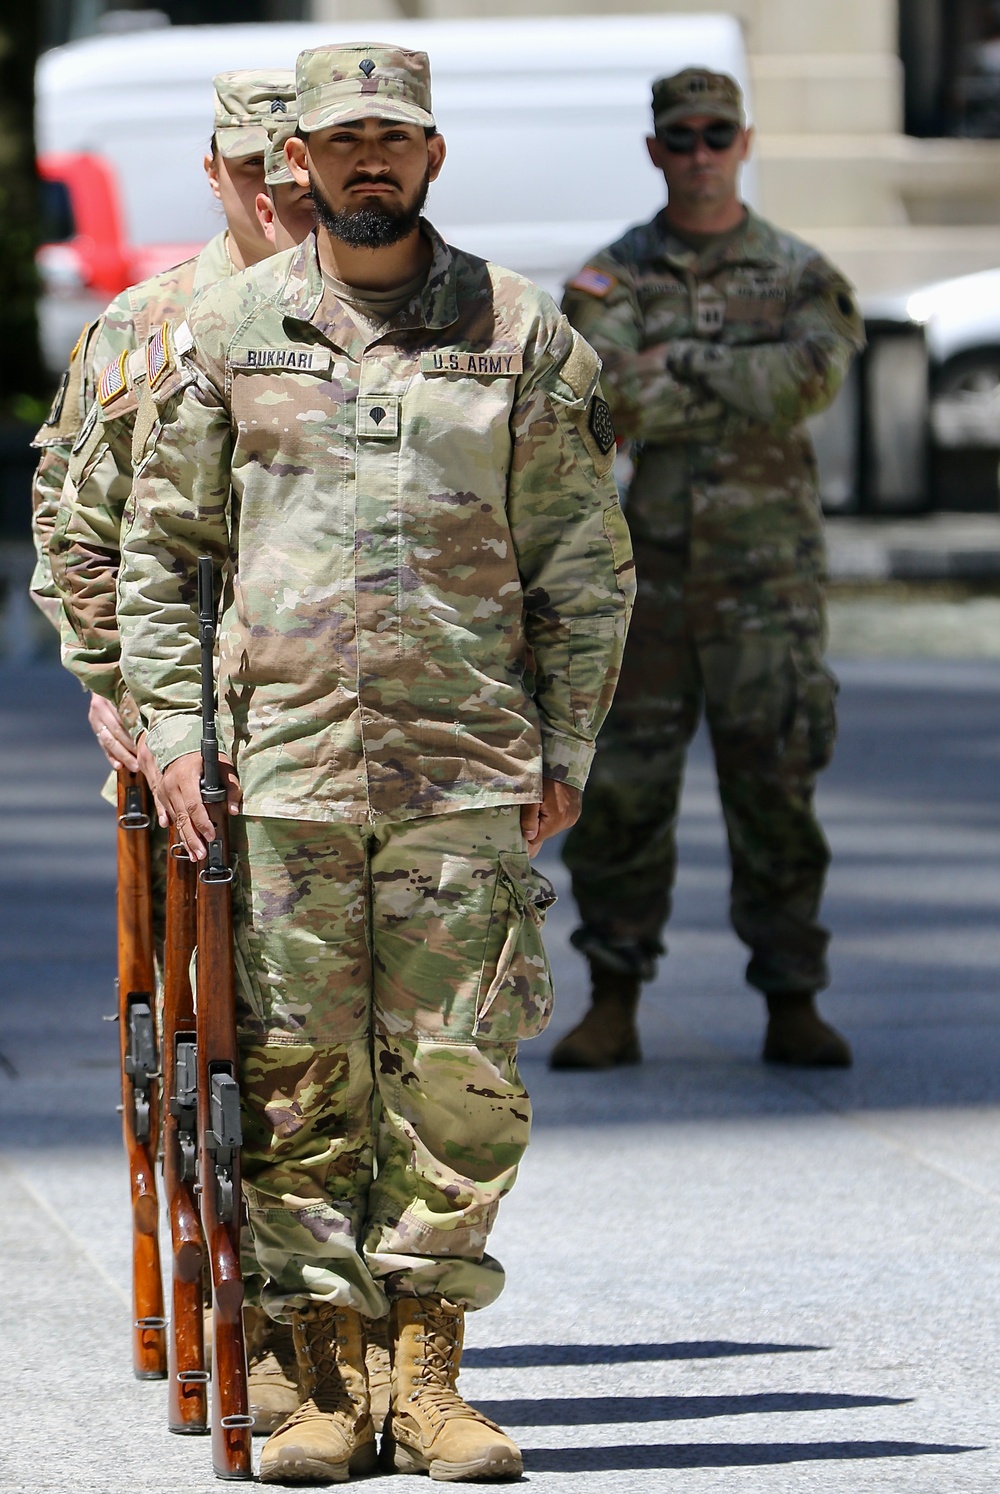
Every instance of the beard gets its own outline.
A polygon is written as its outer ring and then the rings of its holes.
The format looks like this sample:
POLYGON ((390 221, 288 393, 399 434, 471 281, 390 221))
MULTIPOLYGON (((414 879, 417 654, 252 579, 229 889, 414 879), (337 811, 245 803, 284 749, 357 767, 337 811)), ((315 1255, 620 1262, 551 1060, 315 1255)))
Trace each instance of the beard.
MULTIPOLYGON (((318 222, 334 237, 351 248, 381 249, 396 243, 408 236, 418 224, 430 184, 430 166, 410 203, 395 208, 385 204, 369 205, 341 211, 334 208, 311 173, 310 177, 312 198, 318 222)), ((346 186, 356 185, 365 179, 355 179, 346 186)))

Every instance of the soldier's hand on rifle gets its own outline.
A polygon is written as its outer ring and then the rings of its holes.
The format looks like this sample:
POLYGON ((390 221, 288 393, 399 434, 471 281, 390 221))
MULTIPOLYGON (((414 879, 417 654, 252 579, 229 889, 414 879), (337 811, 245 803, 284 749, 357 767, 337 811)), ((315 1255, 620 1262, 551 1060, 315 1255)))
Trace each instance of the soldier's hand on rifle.
POLYGON ((91 693, 88 711, 88 720, 106 759, 114 770, 124 767, 133 772, 137 771, 138 765, 133 739, 114 705, 107 698, 91 693))
POLYGON ((581 790, 551 779, 543 779, 543 800, 539 803, 522 805, 520 813, 521 826, 530 856, 536 855, 545 840, 574 824, 580 815, 582 797, 581 790))
POLYGON ((146 742, 146 735, 144 731, 136 742, 136 752, 139 768, 146 780, 155 803, 158 822, 161 828, 166 828, 169 822, 169 816, 167 804, 163 794, 162 784, 163 776, 155 759, 146 742))
MULTIPOLYGON (((166 804, 170 820, 175 824, 189 854, 195 860, 205 859, 206 844, 215 838, 214 827, 201 796, 202 757, 200 751, 182 755, 169 764, 162 776, 160 794, 166 804)), ((229 814, 237 814, 240 808, 242 792, 231 762, 219 755, 220 773, 226 791, 229 814)))

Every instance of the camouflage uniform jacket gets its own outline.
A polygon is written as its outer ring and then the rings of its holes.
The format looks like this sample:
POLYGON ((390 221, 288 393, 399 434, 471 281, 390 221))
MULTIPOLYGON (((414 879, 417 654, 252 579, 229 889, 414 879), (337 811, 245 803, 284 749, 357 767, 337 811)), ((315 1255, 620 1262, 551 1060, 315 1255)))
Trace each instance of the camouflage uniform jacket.
POLYGON ((542 774, 582 787, 616 680, 634 586, 630 545, 611 470, 615 441, 598 387, 599 360, 544 293, 512 273, 447 247, 428 227, 434 254, 424 289, 374 335, 365 333, 322 281, 315 236, 205 294, 171 343, 176 366, 156 389, 160 421, 137 468, 126 533, 119 613, 125 677, 149 725, 148 743, 162 766, 200 745, 199 657, 193 589, 196 557, 208 553, 225 579, 218 686, 250 815, 357 823, 535 800, 542 774))
MULTIPOLYGON (((48 548, 54 586, 62 604, 62 660, 86 688, 114 700, 131 724, 135 724, 134 709, 124 692, 119 667, 120 649, 115 612, 122 516, 132 481, 131 446, 137 399, 121 399, 118 389, 136 392, 129 356, 142 349, 151 333, 164 323, 180 319, 200 291, 234 272, 222 231, 195 257, 125 290, 109 305, 88 345, 86 389, 90 399, 86 420, 72 442, 48 548)), ((142 353, 133 363, 144 373, 142 353)))
POLYGON ((563 310, 603 358, 603 383, 619 434, 636 441, 636 468, 628 499, 629 522, 634 538, 676 551, 694 589, 704 580, 711 592, 731 598, 756 587, 794 590, 796 577, 822 575, 824 551, 812 442, 802 422, 831 402, 865 337, 849 283, 815 249, 748 212, 742 227, 698 252, 670 234, 662 214, 629 232, 595 257, 567 286, 563 310))
POLYGON ((85 327, 71 353, 68 366, 61 379, 48 415, 31 443, 41 454, 32 480, 32 530, 36 562, 29 589, 32 599, 57 630, 61 632, 63 623, 61 599, 53 578, 49 551, 71 453, 94 399, 96 384, 91 349, 101 329, 99 318, 85 327))

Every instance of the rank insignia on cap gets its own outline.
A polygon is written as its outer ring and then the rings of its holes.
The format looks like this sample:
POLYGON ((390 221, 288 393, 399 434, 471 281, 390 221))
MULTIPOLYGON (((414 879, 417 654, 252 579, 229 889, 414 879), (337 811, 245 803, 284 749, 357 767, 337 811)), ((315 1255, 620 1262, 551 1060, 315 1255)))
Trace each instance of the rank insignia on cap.
POLYGON ((155 389, 171 366, 172 361, 168 325, 165 321, 150 338, 146 346, 146 370, 148 385, 151 390, 155 389))
POLYGON ((606 456, 615 445, 616 439, 611 412, 606 400, 596 395, 591 402, 588 422, 589 428, 602 453, 606 456))
POLYGON ((270 114, 281 113, 287 113, 287 106, 283 100, 277 98, 271 101, 270 110, 270 114))
POLYGON ((591 266, 587 266, 566 284, 568 289, 576 289, 598 297, 604 297, 618 283, 616 277, 591 266))
POLYGON ((127 387, 125 365, 129 354, 127 349, 115 360, 106 366, 99 377, 97 394, 100 407, 105 408, 119 396, 127 387))
POLYGON ((366 78, 370 78, 371 74, 375 69, 376 64, 370 58, 366 58, 359 63, 360 70, 365 74, 366 78))

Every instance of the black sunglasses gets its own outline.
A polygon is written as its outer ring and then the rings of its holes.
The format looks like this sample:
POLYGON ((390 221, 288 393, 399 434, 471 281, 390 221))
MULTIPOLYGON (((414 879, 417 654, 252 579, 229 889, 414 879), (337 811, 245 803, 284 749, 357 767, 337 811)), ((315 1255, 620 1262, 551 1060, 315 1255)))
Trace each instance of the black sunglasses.
POLYGON ((657 138, 671 154, 693 154, 699 141, 713 152, 721 152, 730 149, 739 133, 739 126, 731 121, 716 120, 700 129, 683 125, 674 125, 657 132, 657 138))

